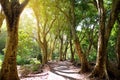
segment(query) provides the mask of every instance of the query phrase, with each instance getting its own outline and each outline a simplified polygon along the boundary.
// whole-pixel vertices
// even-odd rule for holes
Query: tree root
[[[118,66],[113,65],[115,64],[109,63],[112,65],[109,65],[107,70],[108,72],[108,74],[111,80],[120,80],[120,70],[116,67]]]
[[[102,71],[102,72],[98,69],[94,69],[92,73],[88,76],[90,79],[97,80],[120,80],[120,70],[117,68],[118,67],[111,63],[107,66],[107,70],[106,71]]]
[[[88,76],[90,79],[94,79],[94,78],[98,80],[109,80],[109,76],[108,75],[105,71],[101,71],[97,69],[94,69],[92,73]]]

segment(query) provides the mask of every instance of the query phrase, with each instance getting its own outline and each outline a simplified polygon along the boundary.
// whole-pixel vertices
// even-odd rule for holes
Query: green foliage
[[[34,34],[35,23],[36,25],[35,17],[33,12],[30,8],[26,8],[21,15],[20,21],[19,24],[19,33],[18,31],[19,36],[18,49],[17,55],[18,53],[17,58],[17,64],[21,65],[30,64],[31,58],[36,58],[37,56],[40,52],[40,50],[38,44],[37,44],[35,39],[34,38],[35,32]]]
[[[19,65],[30,64],[31,62],[30,63],[31,59],[32,58],[36,58],[38,54],[39,52],[40,54],[40,51],[38,45],[37,45],[35,40],[31,37],[30,38],[30,34],[29,34],[22,29],[20,29],[19,32],[19,38],[18,51],[17,62]]]
[[[30,60],[25,58],[21,58],[23,57],[18,55],[17,58],[17,64],[20,65],[30,64]]]
[[[116,46],[117,42],[116,44],[117,40],[117,37],[119,29],[118,30],[118,26],[119,26],[116,22],[111,32],[111,35],[109,39],[108,46],[108,51],[107,49],[108,53],[108,58],[111,60],[115,60],[116,58]]]
[[[30,54],[32,54],[33,48],[32,49],[33,43],[32,44],[33,40],[29,37],[29,34],[25,33],[22,29],[19,33],[19,38],[18,51],[18,56],[19,54],[18,59],[18,63],[22,64],[25,63],[29,63],[29,61],[25,60],[30,58]]]
[[[76,62],[80,62],[80,60],[77,54],[76,53],[74,58]]]
[[[38,59],[41,63],[42,61],[42,55],[40,54],[37,55],[37,61]]]
[[[26,59],[28,58],[22,58],[22,57],[18,55],[17,58],[17,64],[20,65],[33,64],[33,65],[38,64],[40,64],[40,61],[37,60],[37,58],[32,58]]]
[[[0,54],[0,68],[1,70],[2,62],[3,62],[4,56]]]
[[[54,52],[52,56],[52,60],[58,60],[59,56],[59,53],[58,52]]]
[[[0,54],[0,60],[3,61],[4,57],[5,56]]]
[[[38,52],[38,50],[36,50],[37,48],[35,44],[36,44],[34,40],[28,35],[30,34],[25,33],[22,29],[19,33],[19,41],[18,50],[17,63],[20,65],[26,64],[30,64],[30,58],[36,57],[36,56]],[[36,47],[35,49],[33,48]]]
[[[91,61],[96,61],[97,54],[95,53],[97,52],[95,52],[91,53],[88,57],[88,61],[93,62]]]
[[[36,64],[32,65],[31,69],[33,70],[31,71],[38,71],[40,67],[40,64]]]
[[[31,58],[30,61],[31,64],[40,64],[40,61],[37,60],[37,58]]]
[[[2,65],[2,60],[0,60],[0,70]]]
[[[37,32],[39,26],[39,32],[41,39],[42,43],[44,43],[43,41],[43,37],[47,36],[46,39],[46,40],[48,43],[48,54],[50,51],[50,42],[51,44],[54,40],[56,36],[57,38],[57,39],[54,46],[55,46],[55,50],[53,52],[52,59],[54,60],[58,60],[59,58],[59,52],[60,42],[58,39],[59,36],[68,36],[68,38],[73,37],[71,36],[70,35],[70,28],[71,16],[73,16],[69,13],[73,13],[71,11],[70,0],[31,0],[28,8],[25,9],[21,16],[21,18],[19,27],[19,42],[18,47],[17,64],[21,65],[28,64],[33,64],[33,70],[37,70],[38,66],[36,66],[34,65],[40,64],[41,59],[42,59],[41,55],[41,51],[40,46],[36,41],[38,39],[37,36],[38,35]],[[97,10],[91,1],[89,3],[89,0],[75,0],[75,13],[76,29],[79,25],[80,29],[81,30],[77,31],[77,36],[78,36],[81,43],[80,43],[82,50],[86,55],[88,60],[90,61],[94,61],[96,60],[98,33],[99,28],[98,19],[99,18],[98,15]],[[111,36],[108,45],[108,57],[110,60],[114,60],[116,57],[115,47],[116,43],[117,35],[117,23],[116,23],[111,33]],[[0,53],[4,54],[2,50],[5,48],[6,37],[6,33],[4,30],[1,34],[0,32]],[[107,1],[107,0],[103,1],[105,2],[104,5],[106,9],[106,16],[107,18],[110,13],[110,10],[112,2],[112,0]],[[87,51],[89,48],[89,46],[92,42],[92,46],[90,51],[87,55]],[[68,49],[67,59],[71,58],[70,57],[70,49]],[[79,62],[80,61],[78,55],[75,55],[75,60]],[[0,54],[0,65],[1,65],[3,58]],[[52,25],[52,21],[55,19],[54,23]],[[65,39],[63,42],[64,42],[65,45]],[[37,21],[38,19],[38,23],[37,25]]]
[[[3,50],[5,47],[6,39],[6,35],[7,37],[6,31],[2,31],[0,34],[0,53],[4,54]]]

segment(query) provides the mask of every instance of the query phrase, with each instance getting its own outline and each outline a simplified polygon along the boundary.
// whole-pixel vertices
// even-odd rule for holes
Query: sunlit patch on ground
[[[89,80],[85,78],[88,74],[78,74],[78,73],[80,69],[74,66],[69,62],[63,61],[65,62],[51,63],[48,65],[50,66],[46,65],[47,66],[43,69],[43,73],[33,74],[26,75],[28,76],[26,77],[21,78],[21,80]]]

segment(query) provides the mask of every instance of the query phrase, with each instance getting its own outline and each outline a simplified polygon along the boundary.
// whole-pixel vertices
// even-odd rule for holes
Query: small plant
[[[32,72],[37,71],[39,69],[40,65],[41,64],[39,60],[36,59],[38,58],[31,58],[30,60],[31,68]]]
[[[40,62],[41,61],[37,60],[37,58],[31,58],[30,60],[30,64],[40,64]]]
[[[40,64],[34,64],[36,65],[32,65],[32,71],[35,72],[33,71],[38,71],[40,66]]]

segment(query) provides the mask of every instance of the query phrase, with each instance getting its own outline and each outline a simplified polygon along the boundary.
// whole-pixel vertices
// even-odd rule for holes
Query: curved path
[[[43,69],[43,73],[31,74],[30,74],[26,77],[20,79],[22,80],[90,80],[85,78],[88,74],[78,74],[79,70],[79,68],[72,65],[72,63],[68,61],[60,61],[58,62],[49,62],[47,66],[46,64]]]

